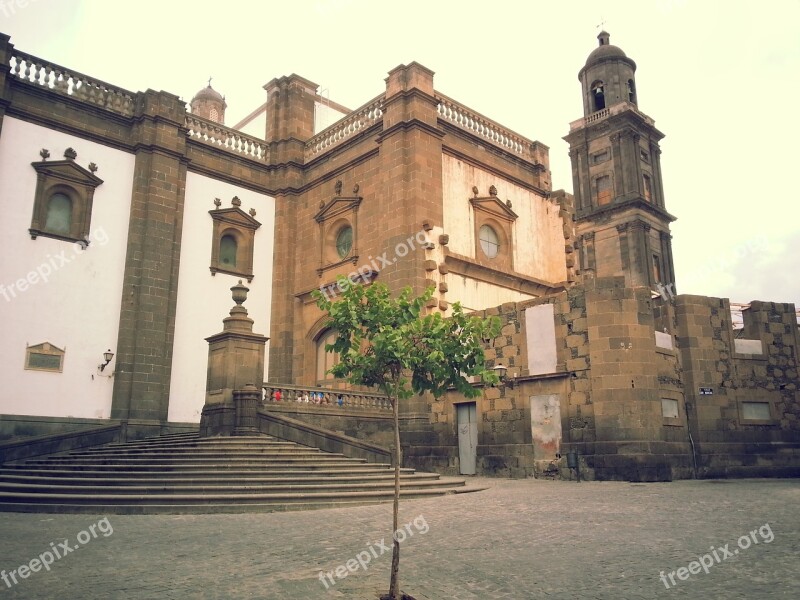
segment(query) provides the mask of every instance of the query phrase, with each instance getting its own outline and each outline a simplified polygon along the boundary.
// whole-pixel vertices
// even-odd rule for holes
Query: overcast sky
[[[800,215],[798,187],[790,177],[800,171],[800,120],[794,113],[800,93],[800,0],[772,0],[764,3],[673,0],[584,2],[407,0],[391,2],[365,0],[219,1],[0,0],[0,31],[11,35],[16,48],[133,91],[161,89],[189,99],[213,76],[213,87],[227,96],[227,124],[237,122],[266,100],[262,85],[274,77],[296,73],[319,84],[321,93],[353,109],[381,93],[388,70],[415,60],[435,71],[435,89],[527,137],[549,145],[553,187],[573,191],[565,136],[570,122],[582,116],[581,89],[576,75],[595,46],[601,22],[614,43],[636,62],[639,107],[666,136],[661,145],[667,209],[679,219],[672,226],[678,292],[728,297],[733,301],[767,300],[800,303]]]

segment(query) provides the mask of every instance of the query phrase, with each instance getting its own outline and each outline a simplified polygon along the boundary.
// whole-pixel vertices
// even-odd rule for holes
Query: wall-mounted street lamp
[[[105,361],[104,363],[98,365],[98,370],[102,373],[106,367],[114,357],[114,353],[109,349],[103,353],[103,357]]]
[[[511,388],[513,388],[515,384],[515,380],[514,376],[507,376],[508,370],[506,366],[501,363],[499,363],[493,367],[493,370],[498,377],[501,385]]]

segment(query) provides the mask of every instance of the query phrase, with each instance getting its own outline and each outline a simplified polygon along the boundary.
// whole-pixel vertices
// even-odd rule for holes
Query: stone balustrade
[[[437,112],[440,118],[453,124],[466,131],[478,136],[495,145],[518,155],[531,162],[538,163],[539,159],[534,149],[535,143],[480,114],[437,92],[434,97],[438,100]]]
[[[382,120],[384,112],[383,108],[384,96],[381,95],[362,106],[313,137],[305,144],[304,153],[305,160],[309,160],[340,145],[342,142]]]
[[[134,115],[135,97],[134,93],[71,70],[16,50],[12,53],[9,64],[11,76],[19,80],[44,87],[54,92],[127,116]]]
[[[187,113],[185,125],[190,138],[211,145],[263,162],[269,161],[269,148],[266,142],[215,122]]]
[[[654,119],[639,111],[635,104],[625,101],[613,105],[595,112],[585,117],[576,120],[570,123],[570,131],[574,131],[582,127],[599,122],[611,116],[620,114],[627,111],[633,112],[647,124],[654,127]]]
[[[391,404],[388,398],[383,394],[348,390],[337,390],[319,387],[307,387],[287,384],[271,383],[263,383],[264,404],[269,405],[273,403],[300,404],[311,407],[316,406],[331,406],[345,409],[368,410],[391,412]]]

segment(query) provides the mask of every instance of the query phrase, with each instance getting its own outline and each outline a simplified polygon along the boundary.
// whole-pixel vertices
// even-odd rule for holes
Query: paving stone
[[[660,598],[767,599],[800,597],[800,579],[795,568],[800,540],[800,480],[683,481],[646,484],[479,479],[474,482],[491,487],[484,492],[401,502],[400,524],[410,523],[411,536],[401,545],[401,586],[418,600],[462,599],[645,600]],[[0,568],[8,572],[64,541],[78,547],[78,534],[107,517],[114,533],[106,537],[101,534],[53,563],[50,571],[39,571],[9,587],[0,581],[2,598],[289,599],[333,598],[374,600],[388,588],[391,554],[380,555],[379,540],[390,546],[391,505],[370,506],[281,513],[222,515],[48,515],[0,513]],[[725,545],[740,552],[693,576],[667,589],[659,576],[689,565],[698,556]],[[326,588],[317,575],[334,570],[372,546],[380,556]],[[758,544],[740,550],[736,540],[767,524],[775,539],[768,543],[757,531]]]

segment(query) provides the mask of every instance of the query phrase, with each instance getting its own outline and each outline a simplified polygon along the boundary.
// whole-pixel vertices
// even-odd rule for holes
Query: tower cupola
[[[634,105],[638,105],[636,92],[635,77],[636,64],[618,47],[610,44],[610,34],[603,30],[598,36],[598,47],[593,50],[588,57],[584,66],[579,73],[579,79],[582,85],[584,101],[584,116],[588,116],[594,113],[622,102],[628,102]]]
[[[211,87],[211,78],[208,85],[196,93],[192,99],[190,104],[192,114],[212,121],[217,123],[224,124],[224,115],[227,105],[223,96]]]

